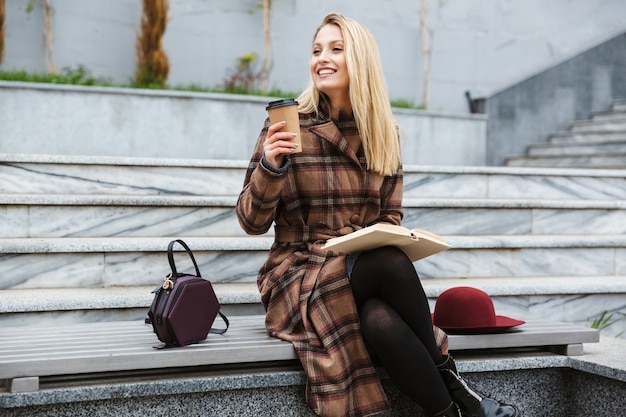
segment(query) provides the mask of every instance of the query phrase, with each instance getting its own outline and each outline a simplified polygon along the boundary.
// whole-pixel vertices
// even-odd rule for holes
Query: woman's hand
[[[289,141],[297,136],[296,133],[290,132],[279,132],[279,130],[285,126],[286,122],[282,121],[269,126],[266,138],[263,145],[265,160],[274,167],[278,169],[283,166],[285,155],[293,153],[299,145]]]

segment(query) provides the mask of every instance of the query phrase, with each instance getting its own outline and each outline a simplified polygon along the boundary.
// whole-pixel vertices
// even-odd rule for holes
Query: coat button
[[[357,214],[355,214],[351,216],[350,220],[352,224],[359,224],[360,220],[360,216]]]

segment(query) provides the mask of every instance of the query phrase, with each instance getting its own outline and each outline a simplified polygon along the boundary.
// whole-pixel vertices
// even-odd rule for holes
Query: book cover
[[[404,251],[413,262],[448,249],[451,247],[442,237],[422,229],[409,229],[403,226],[382,223],[378,223],[364,228],[346,235],[334,238],[328,239],[322,249],[336,251],[340,252],[351,253],[368,250],[383,246],[395,246]]]

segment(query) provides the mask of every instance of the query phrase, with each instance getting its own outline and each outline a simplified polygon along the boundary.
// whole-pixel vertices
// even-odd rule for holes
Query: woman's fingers
[[[293,132],[280,132],[279,130],[284,127],[285,122],[279,122],[272,125],[268,128],[268,134],[264,143],[265,160],[277,168],[283,164],[285,154],[289,154],[294,152],[298,145],[290,141],[297,135]]]

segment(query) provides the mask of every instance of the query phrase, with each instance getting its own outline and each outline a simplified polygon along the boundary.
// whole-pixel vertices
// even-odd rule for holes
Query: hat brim
[[[470,326],[454,327],[447,326],[434,323],[434,314],[430,314],[434,325],[448,333],[471,334],[496,333],[505,332],[514,327],[524,324],[526,321],[519,320],[504,316],[495,315],[496,322],[494,326],[484,327],[474,327]]]

